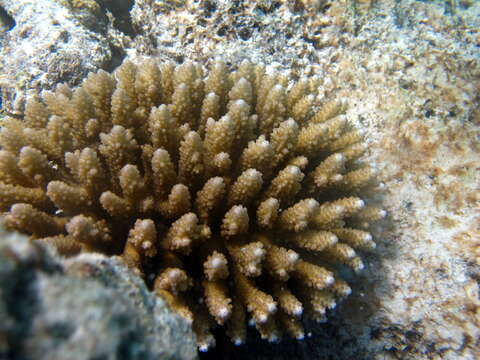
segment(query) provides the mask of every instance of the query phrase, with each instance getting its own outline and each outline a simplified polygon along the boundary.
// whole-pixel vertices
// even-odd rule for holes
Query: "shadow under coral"
[[[397,246],[394,241],[396,227],[393,219],[388,216],[371,227],[371,231],[377,243],[377,250],[368,254],[363,254],[365,268],[362,273],[354,275],[355,280],[350,282],[352,290],[352,294],[339,304],[335,310],[329,310],[326,323],[318,323],[311,321],[305,322],[306,337],[302,341],[286,338],[277,343],[270,343],[258,338],[254,327],[249,328],[246,343],[240,346],[235,346],[220,327],[215,333],[216,346],[205,353],[200,353],[200,359],[205,360],[221,359],[250,360],[270,359],[281,360],[300,360],[310,359],[327,360],[374,359],[375,352],[387,350],[381,342],[374,344],[384,330],[380,305],[380,298],[390,293],[391,285],[386,275],[385,261],[397,257]],[[341,275],[348,279],[353,275],[345,268]]]

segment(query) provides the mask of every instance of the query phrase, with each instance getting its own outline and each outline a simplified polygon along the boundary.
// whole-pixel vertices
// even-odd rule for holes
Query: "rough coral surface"
[[[358,197],[358,192],[373,181],[374,170],[358,160],[365,150],[361,133],[350,126],[344,116],[344,101],[317,104],[318,78],[305,78],[295,81],[277,73],[266,73],[263,66],[243,61],[233,73],[221,62],[216,62],[206,74],[198,64],[188,63],[179,66],[147,60],[137,66],[127,61],[111,75],[103,71],[90,75],[81,86],[73,90],[63,85],[28,100],[23,120],[7,118],[0,133],[0,208],[6,212],[7,226],[32,236],[36,241],[52,244],[65,256],[90,251],[120,255],[170,307],[192,323],[200,349],[204,351],[215,343],[211,330],[224,324],[228,335],[236,345],[245,341],[247,321],[255,325],[262,338],[277,342],[284,333],[298,339],[304,338],[302,317],[324,322],[327,310],[352,291],[339,274],[339,269],[361,270],[364,266],[358,253],[373,249],[375,244],[366,229],[371,222],[385,216],[385,212]]]

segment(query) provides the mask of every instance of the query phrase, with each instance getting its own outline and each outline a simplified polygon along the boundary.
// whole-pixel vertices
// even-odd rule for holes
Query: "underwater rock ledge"
[[[149,292],[140,278],[133,274],[121,261],[97,254],[72,258],[63,264],[41,245],[30,242],[27,237],[14,233],[5,232],[2,225],[0,229],[0,324],[0,359],[66,359],[78,360],[87,359],[164,359],[191,360],[197,357],[196,343],[189,326],[183,319],[169,311],[164,301]]]

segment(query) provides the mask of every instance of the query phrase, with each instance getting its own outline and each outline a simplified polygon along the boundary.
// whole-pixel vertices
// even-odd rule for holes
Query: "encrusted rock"
[[[147,290],[142,280],[132,273],[119,260],[98,255],[82,256],[70,259],[63,264],[57,260],[42,246],[32,243],[25,237],[14,233],[8,234],[1,228],[0,233],[0,327],[0,359],[71,359],[75,360],[92,359],[169,359],[188,360],[196,358],[196,344],[189,326],[184,320],[169,311],[164,302]]]

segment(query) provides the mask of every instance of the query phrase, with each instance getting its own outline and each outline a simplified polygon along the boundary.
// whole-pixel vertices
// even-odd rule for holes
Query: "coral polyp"
[[[83,252],[99,252],[109,255],[119,255],[172,309],[192,323],[201,351],[215,344],[211,329],[225,325],[227,334],[236,345],[245,342],[247,322],[254,324],[262,338],[277,342],[284,333],[298,339],[304,338],[303,317],[324,321],[327,310],[351,292],[349,285],[339,275],[338,266],[347,266],[357,272],[364,267],[358,251],[372,250],[376,245],[366,227],[386,214],[383,210],[366,204],[358,195],[372,180],[375,171],[359,160],[366,149],[361,132],[350,125],[344,114],[347,105],[342,101],[317,104],[318,78],[302,78],[296,82],[278,73],[267,73],[264,67],[244,61],[233,72],[222,62],[215,62],[208,72],[194,62],[177,65],[146,60],[137,66],[127,60],[112,74],[102,71],[92,74],[76,89],[60,84],[54,92],[47,91],[27,101],[24,119],[6,118],[0,133],[0,207],[6,214],[6,226],[31,236],[34,241],[54,245],[60,254],[70,256]]]

